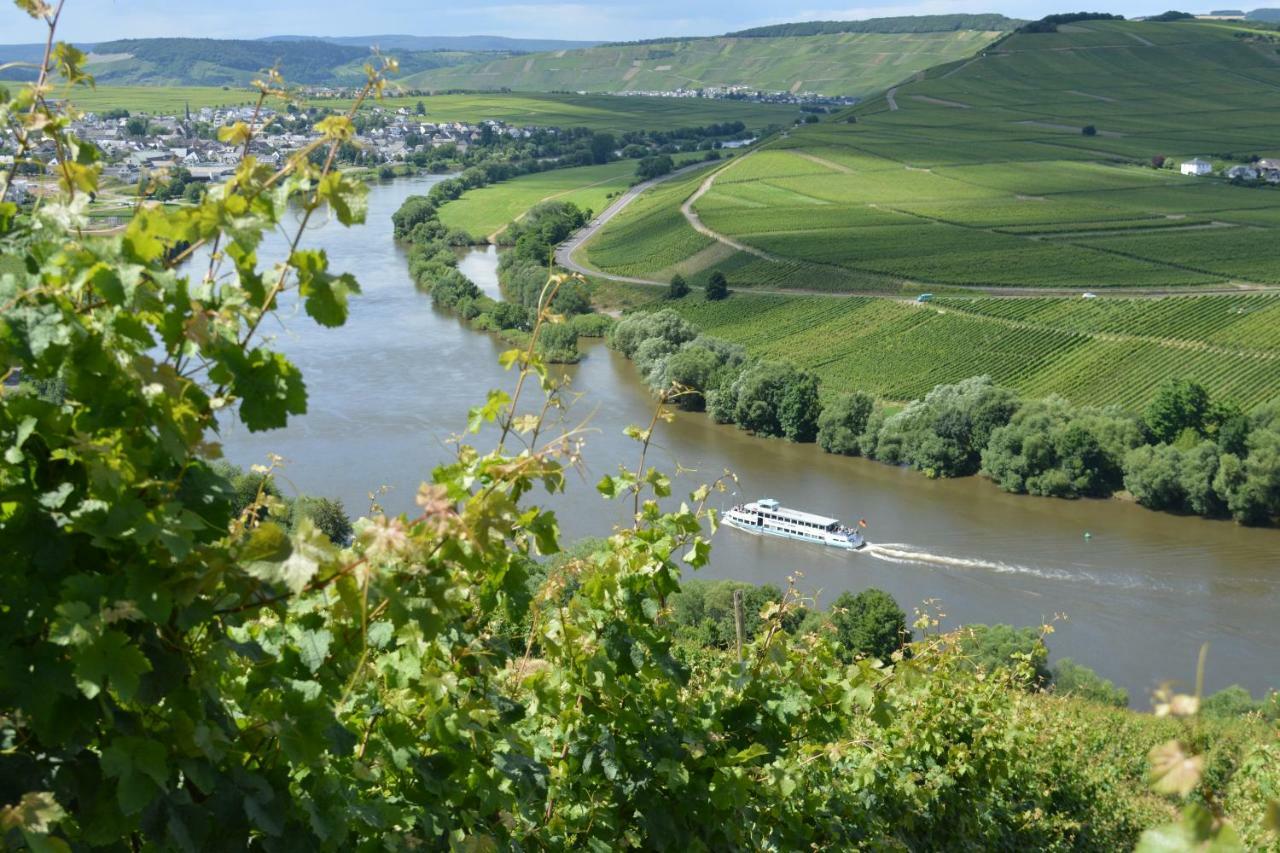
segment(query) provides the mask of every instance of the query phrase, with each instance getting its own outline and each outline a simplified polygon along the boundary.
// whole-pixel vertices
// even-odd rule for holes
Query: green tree
[[[667,296],[670,299],[681,299],[689,294],[690,289],[682,274],[677,273],[672,276]]]
[[[1155,397],[1143,412],[1143,419],[1148,429],[1157,442],[1173,444],[1184,430],[1193,430],[1201,435],[1205,435],[1206,419],[1210,411],[1209,395],[1204,387],[1193,381],[1184,379],[1170,379],[1159,388]]]
[[[822,409],[818,422],[817,442],[825,452],[855,456],[860,452],[858,438],[865,430],[874,406],[874,398],[863,392],[841,393]]]
[[[955,384],[937,386],[921,400],[914,401],[901,411],[885,419],[874,442],[876,459],[894,464],[906,463],[929,476],[940,477],[966,476],[977,472],[980,466],[982,449],[986,448],[995,430],[1009,422],[1020,406],[1016,395],[1009,389],[998,386],[988,377],[974,377]]]
[[[581,357],[578,348],[578,334],[576,329],[571,323],[545,323],[541,330],[538,341],[538,345],[544,357],[553,362],[564,363],[574,363]]]
[[[670,356],[667,361],[664,386],[678,386],[682,391],[674,400],[681,409],[689,411],[701,411],[706,407],[706,395],[719,385],[726,369],[726,360],[724,355],[706,347],[695,343],[684,347]]]
[[[1022,682],[1029,686],[1039,687],[1047,684],[1052,680],[1052,673],[1047,667],[1048,650],[1044,643],[1038,630],[1030,627],[1016,628],[1006,624],[987,625],[974,623],[963,629],[961,648],[971,665],[988,673],[992,673],[1004,670],[1020,674]]]
[[[1151,509],[1164,510],[1178,510],[1184,506],[1185,498],[1181,480],[1182,466],[1182,454],[1177,448],[1170,445],[1163,444],[1156,446],[1145,445],[1132,450],[1125,460],[1125,486],[1138,503]]]
[[[609,132],[595,132],[592,136],[590,142],[590,150],[592,162],[598,164],[604,164],[614,158],[617,145],[615,137]]]
[[[795,377],[796,370],[792,366],[775,362],[756,362],[745,368],[734,381],[732,387],[733,406],[732,421],[741,428],[763,436],[782,436],[781,409],[783,400]]]
[[[134,116],[127,120],[125,126],[125,131],[127,135],[138,138],[144,137],[148,134],[150,125],[149,121],[146,117],[140,116]]]
[[[802,443],[812,442],[816,439],[822,408],[816,376],[806,371],[796,371],[788,385],[779,404],[778,417],[783,435],[790,441]]]
[[[304,495],[296,500],[293,505],[292,518],[294,525],[303,519],[308,520],[335,545],[346,545],[351,541],[353,534],[353,526],[341,501],[329,498],[308,496]]]
[[[1103,678],[1090,668],[1077,663],[1070,658],[1062,658],[1051,667],[1051,674],[1054,694],[1075,696],[1103,704],[1121,708],[1127,707],[1129,698],[1127,691],[1114,685],[1111,681]]]
[[[716,270],[708,278],[705,285],[705,298],[710,301],[718,301],[727,298],[729,294],[727,280],[723,272]]]
[[[843,660],[853,660],[856,656],[864,655],[888,662],[892,654],[911,640],[911,631],[907,628],[905,614],[894,599],[887,593],[874,587],[856,593],[844,592],[834,600],[829,615],[829,620],[835,631],[836,640]]]
[[[636,177],[641,180],[649,180],[671,173],[674,167],[674,162],[669,155],[664,154],[641,159],[637,165]]]
[[[1252,694],[1245,688],[1239,685],[1231,685],[1205,698],[1201,705],[1200,713],[1207,718],[1230,719],[1241,717],[1249,714],[1263,712],[1264,703],[1254,700]]]

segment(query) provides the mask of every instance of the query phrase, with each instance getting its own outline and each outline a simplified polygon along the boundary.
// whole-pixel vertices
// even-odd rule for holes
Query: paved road
[[[579,248],[613,218],[630,204],[645,190],[712,164],[704,162],[686,166],[659,177],[643,182],[632,187],[586,225],[556,249],[555,260],[559,266],[577,273],[622,282],[667,286],[668,282],[611,274],[592,269],[576,261],[573,256]]]
[[[667,288],[670,282],[639,277],[625,276],[595,270],[575,260],[574,255],[581,246],[647,189],[712,164],[696,163],[632,187],[595,218],[556,249],[555,260],[560,267],[583,275],[621,282]],[[1097,288],[1098,296],[1106,298],[1162,298],[1176,296],[1270,292],[1280,290],[1277,286],[1244,282],[1240,283],[1199,288]],[[1071,297],[1081,289],[938,284],[939,289],[1010,298],[1032,298],[1050,296]],[[847,292],[836,292],[798,288],[777,289],[745,288],[742,293],[797,296],[806,295],[839,298],[876,296],[907,301],[914,301],[899,291],[862,290]],[[714,176],[709,176],[698,192],[705,192]],[[712,236],[739,247],[737,243],[712,232]],[[745,250],[775,260],[767,254],[741,246]],[[916,286],[927,288],[927,283]]]

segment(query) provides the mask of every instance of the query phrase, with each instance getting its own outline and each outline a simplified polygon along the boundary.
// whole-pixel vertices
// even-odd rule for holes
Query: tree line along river
[[[852,554],[805,543],[760,538],[723,527],[714,536],[711,566],[699,576],[785,585],[787,576],[800,572],[799,587],[823,604],[843,591],[876,586],[892,594],[909,613],[927,599],[945,615],[944,626],[978,622],[1038,625],[1065,613],[1049,642],[1054,657],[1072,657],[1129,690],[1135,707],[1146,708],[1148,692],[1165,679],[1192,681],[1200,644],[1210,642],[1206,682],[1211,691],[1236,682],[1258,694],[1280,684],[1280,650],[1273,624],[1280,600],[1280,531],[1152,512],[1120,501],[1063,501],[1005,494],[984,479],[930,480],[915,472],[864,460],[824,455],[816,447],[755,438],[697,414],[677,414],[673,423],[659,425],[649,461],[675,477],[676,496],[732,470],[739,479],[734,491],[719,497],[723,508],[761,496],[849,522],[867,518],[869,549]],[[327,249],[334,269],[354,272],[363,286],[344,328],[322,329],[290,301],[264,329],[302,370],[309,394],[308,412],[283,431],[251,434],[231,418],[221,428],[226,456],[242,466],[265,461],[269,452],[285,457],[282,488],[342,499],[352,517],[368,513],[370,493],[386,487],[377,500],[389,512],[411,511],[418,484],[453,453],[449,438],[463,432],[469,407],[482,403],[488,388],[511,389],[515,378],[496,363],[504,344],[436,310],[408,276],[404,251],[392,240],[390,216],[409,194],[425,193],[438,176],[420,176],[372,186],[366,225],[352,229],[321,222],[303,241]],[[557,508],[565,539],[608,534],[614,525],[628,523],[629,503],[603,501],[593,486],[600,477],[636,460],[637,445],[621,433],[626,424],[647,424],[655,403],[628,361],[590,340],[583,363],[563,368],[580,397],[565,418],[568,425],[586,424],[586,457],[581,475],[571,474],[566,494],[541,500]],[[460,269],[487,292],[496,296],[496,251],[473,249]],[[274,235],[259,252],[268,259],[284,250]]]

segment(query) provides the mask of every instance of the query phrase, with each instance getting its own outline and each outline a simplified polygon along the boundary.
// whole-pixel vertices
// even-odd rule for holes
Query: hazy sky
[[[129,37],[167,36],[249,38],[285,34],[326,36],[383,34],[442,35],[496,35],[545,38],[627,40],[673,35],[711,35],[756,25],[799,20],[845,20],[896,15],[968,12],[1001,12],[1012,17],[1033,18],[1086,5],[1092,10],[1134,15],[1163,11],[1169,3],[1099,2],[1080,3],[1046,0],[883,0],[866,0],[867,5],[822,4],[822,0],[653,0],[599,0],[589,3],[530,0],[453,0],[216,0],[67,0],[61,32],[66,40],[97,41]],[[42,29],[8,0],[0,0],[0,44],[42,41]]]

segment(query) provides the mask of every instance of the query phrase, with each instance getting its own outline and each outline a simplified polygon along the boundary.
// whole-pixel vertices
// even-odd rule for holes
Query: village
[[[692,88],[678,88],[674,90],[633,90],[607,92],[611,95],[674,98],[698,98],[747,101],[751,102],[805,106],[832,106],[839,107],[856,105],[860,100],[855,97],[828,96],[813,92],[763,91],[748,85],[729,85]],[[579,90],[578,94],[590,94]]]
[[[195,183],[219,182],[232,175],[242,155],[242,147],[218,141],[217,129],[238,122],[255,123],[260,131],[249,144],[249,153],[265,164],[278,165],[319,137],[312,127],[315,119],[300,111],[280,112],[247,106],[188,109],[177,115],[133,115],[124,110],[85,114],[71,124],[71,131],[103,152],[103,176],[125,185],[136,185],[145,175],[183,168]],[[357,144],[365,164],[390,164],[407,161],[414,155],[451,146],[450,152],[460,156],[477,143],[503,136],[525,140],[537,133],[557,135],[556,128],[517,127],[492,119],[477,122],[429,121],[420,105],[414,108],[374,107],[357,115]],[[58,174],[57,153],[51,146],[35,150],[29,161],[18,168],[8,197],[19,204],[40,193],[46,177]],[[13,164],[12,140],[0,139],[0,169]]]
[[[1270,158],[1256,158],[1249,163],[1227,166],[1221,170],[1221,175],[1234,183],[1257,183],[1262,182],[1280,186],[1280,159]],[[1181,174],[1196,177],[1211,175],[1214,171],[1214,164],[1206,159],[1197,157],[1182,163],[1180,168]]]

